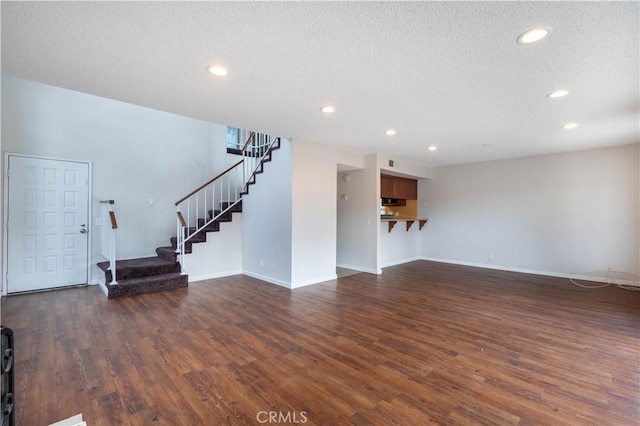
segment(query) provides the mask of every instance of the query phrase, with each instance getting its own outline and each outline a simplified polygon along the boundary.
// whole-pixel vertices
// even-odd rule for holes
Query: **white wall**
[[[119,259],[154,256],[156,247],[170,245],[169,238],[175,235],[175,200],[214,175],[212,162],[214,145],[226,143],[226,139],[218,140],[219,135],[224,135],[226,127],[112,100],[2,75],[2,149],[7,152],[66,159],[93,161],[93,210],[94,222],[100,211],[98,201],[102,199],[114,199],[119,228],[117,255]],[[98,251],[98,232],[94,232],[94,261]],[[155,199],[155,206],[149,206],[149,199]],[[102,278],[94,275],[93,279]]]
[[[556,274],[585,273],[610,269],[635,275],[639,274],[639,152],[637,144],[627,146],[517,159],[438,168],[434,173],[434,178],[419,186],[420,198],[427,201],[427,208],[420,206],[420,215],[431,217],[421,234],[421,254],[424,258]]]
[[[338,174],[337,209],[337,266],[377,274],[381,273],[379,248],[378,243],[380,236],[379,228],[380,224],[379,203],[379,172],[377,155],[373,154],[365,157],[364,169],[355,171],[346,172]],[[344,182],[343,175],[350,175],[349,182]],[[346,195],[348,199],[342,201],[342,195]]]
[[[225,276],[234,275],[242,273],[242,219],[243,215],[240,213],[232,213],[233,219],[231,222],[221,222],[219,232],[211,232],[207,233],[207,239],[206,243],[197,243],[192,245],[192,253],[184,255],[184,268],[189,277],[189,282],[197,281]]]
[[[380,256],[381,267],[386,267],[408,262],[420,259],[420,253],[421,231],[419,228],[419,222],[415,221],[411,226],[409,230],[406,229],[407,222],[399,220],[389,233],[389,226],[387,222],[382,222],[380,226]]]
[[[249,194],[243,197],[243,230],[242,249],[243,273],[285,287],[290,287],[291,281],[292,233],[291,227],[292,217],[292,154],[291,141],[282,138],[280,149],[273,152],[272,161],[265,164],[264,173],[257,175],[256,185],[250,185]]]
[[[432,177],[433,173],[433,168],[430,167],[418,162],[404,159],[398,159],[392,156],[378,154],[377,159],[378,167],[386,174],[404,176],[416,179],[427,179]],[[389,166],[389,162],[391,159],[394,163],[393,167]]]
[[[337,166],[334,150],[322,145],[293,141],[292,206],[292,288],[324,281],[336,278],[336,190]]]
[[[3,233],[4,227],[4,201],[3,196],[0,196],[0,203],[2,203],[0,210],[0,224],[3,224],[0,227],[0,277],[4,277],[4,261],[3,263],[4,255],[4,237]],[[2,159],[3,158],[0,162],[0,175],[1,176],[0,186],[4,192],[4,171],[5,166],[4,161],[4,155],[2,155]],[[4,280],[0,279],[0,295],[4,294]],[[2,138],[0,134],[0,154],[4,152],[2,149]],[[0,107],[0,112],[2,109]],[[1,88],[0,91],[1,94]]]
[[[379,273],[377,259],[377,251],[373,244],[377,245],[377,229],[379,221],[379,208],[372,206],[372,200],[377,200],[379,196],[376,192],[376,188],[372,181],[374,171],[370,168],[354,171],[339,173],[337,184],[337,266],[372,273]],[[346,174],[350,177],[348,183],[343,179]],[[342,199],[342,195],[347,196],[346,200]]]

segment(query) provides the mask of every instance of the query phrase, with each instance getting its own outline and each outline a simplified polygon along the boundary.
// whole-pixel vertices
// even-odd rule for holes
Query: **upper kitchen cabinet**
[[[417,200],[417,180],[387,175],[381,175],[381,198],[390,198],[410,200]]]
[[[391,176],[381,175],[381,192],[380,196],[383,198],[395,198],[394,183],[395,179]]]

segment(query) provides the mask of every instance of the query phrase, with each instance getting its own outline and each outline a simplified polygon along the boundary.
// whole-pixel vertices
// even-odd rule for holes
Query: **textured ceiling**
[[[639,142],[639,2],[135,2],[2,2],[2,72],[19,77],[201,119],[369,153],[379,152],[436,166],[634,143]],[[517,45],[517,36],[537,24],[553,28],[549,37],[534,45]],[[231,70],[225,79],[210,76],[205,69],[210,63],[222,63]],[[566,98],[548,99],[546,94],[561,87],[571,91]],[[324,104],[333,104],[337,111],[329,116],[318,111]],[[579,128],[568,132],[560,127],[569,120],[579,123]],[[398,130],[394,137],[383,134],[388,127]],[[427,145],[438,145],[438,151],[426,152]]]

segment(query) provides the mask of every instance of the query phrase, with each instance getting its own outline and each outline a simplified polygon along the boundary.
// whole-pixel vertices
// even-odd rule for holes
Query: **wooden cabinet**
[[[410,200],[417,200],[417,180],[387,175],[381,175],[381,198],[392,198]]]
[[[394,187],[394,191],[396,194],[396,198],[404,199],[409,200],[417,200],[417,181],[412,179],[399,178],[395,178]]]
[[[381,198],[397,198],[393,196],[395,192],[394,189],[394,183],[395,179],[393,177],[385,175],[381,175]]]

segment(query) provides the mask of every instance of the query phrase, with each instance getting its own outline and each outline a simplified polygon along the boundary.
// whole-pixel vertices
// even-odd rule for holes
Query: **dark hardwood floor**
[[[89,425],[208,425],[231,424],[345,424],[372,425],[476,424],[563,425],[637,425],[640,417],[640,293],[616,288],[586,289],[575,286],[567,280],[419,261],[385,269],[383,276],[361,274],[291,291],[242,276],[199,282],[182,289],[108,301],[96,286],[8,297],[2,299],[2,323],[14,330],[16,349],[16,425],[45,425],[81,412]]]

